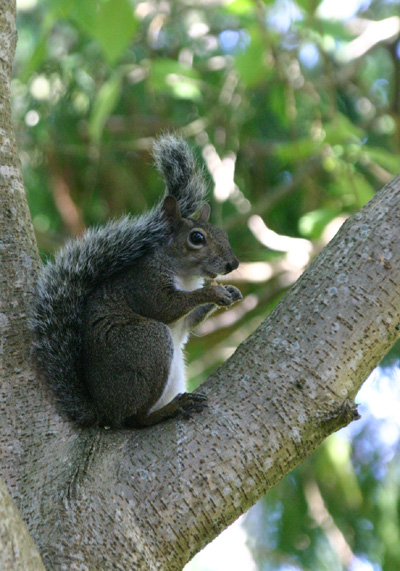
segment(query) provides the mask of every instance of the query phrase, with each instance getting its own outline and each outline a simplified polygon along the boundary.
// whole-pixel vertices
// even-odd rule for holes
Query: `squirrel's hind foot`
[[[192,417],[194,413],[202,412],[208,405],[206,396],[198,393],[179,393],[175,398],[162,408],[148,414],[136,415],[125,420],[124,427],[137,428],[151,426],[170,418],[181,417],[185,419],[188,419]]]
[[[192,417],[194,413],[200,412],[208,407],[208,399],[205,395],[198,393],[180,393],[170,402],[177,405],[176,415],[182,416],[184,419],[188,419]]]

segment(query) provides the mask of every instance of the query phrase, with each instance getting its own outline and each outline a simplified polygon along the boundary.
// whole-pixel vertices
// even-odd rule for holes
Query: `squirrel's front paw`
[[[227,307],[233,304],[233,300],[231,294],[228,289],[224,286],[220,285],[213,285],[209,287],[213,288],[212,289],[212,302],[219,306],[223,306]]]
[[[176,402],[178,407],[179,415],[186,419],[191,418],[193,414],[201,411],[208,406],[206,396],[198,393],[179,393],[173,400],[173,402]]]
[[[242,300],[242,295],[239,289],[234,286],[230,285],[225,286],[219,285],[214,287],[215,297],[215,301],[214,301],[217,305],[222,306],[228,307],[237,301]]]
[[[243,295],[242,294],[238,288],[232,285],[226,285],[225,288],[229,293],[231,297],[232,301],[232,303],[239,301],[243,299]]]

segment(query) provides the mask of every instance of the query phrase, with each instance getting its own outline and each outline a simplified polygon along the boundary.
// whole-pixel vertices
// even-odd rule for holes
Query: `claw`
[[[209,398],[205,395],[198,393],[191,393],[190,392],[192,399],[199,401],[207,401],[208,399]]]
[[[197,393],[182,393],[177,395],[174,400],[178,401],[179,409],[179,413],[183,418],[188,419],[192,417],[193,413],[201,412],[201,411],[208,406],[207,402],[207,398],[205,395]]]

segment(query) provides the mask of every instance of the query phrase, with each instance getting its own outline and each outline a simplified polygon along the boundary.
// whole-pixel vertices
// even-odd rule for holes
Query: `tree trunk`
[[[28,569],[30,571],[41,571],[45,569],[42,562],[39,554],[17,509],[2,480],[0,480],[0,568],[4,570]]]
[[[400,226],[400,176],[384,188],[374,199],[347,223],[267,319],[209,379],[201,389],[209,396],[210,408],[190,421],[175,420],[144,430],[77,429],[56,415],[52,400],[41,380],[33,373],[29,358],[28,308],[39,261],[27,207],[10,121],[10,71],[15,39],[15,11],[11,2],[0,4],[0,88],[1,169],[0,250],[1,261],[0,304],[1,349],[0,428],[1,472],[49,569],[180,569],[192,556],[261,497],[320,444],[326,436],[357,417],[352,400],[365,379],[399,336]]]

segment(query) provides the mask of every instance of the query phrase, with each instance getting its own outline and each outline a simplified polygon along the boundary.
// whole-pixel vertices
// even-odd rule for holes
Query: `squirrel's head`
[[[208,222],[211,207],[207,204],[202,205],[199,215],[196,219],[187,219],[182,217],[177,200],[169,194],[163,201],[163,214],[171,229],[171,236],[166,248],[167,253],[174,262],[174,266],[179,274],[183,277],[205,277],[214,279],[218,274],[227,274],[238,267],[239,262],[233,252],[226,233]]]

